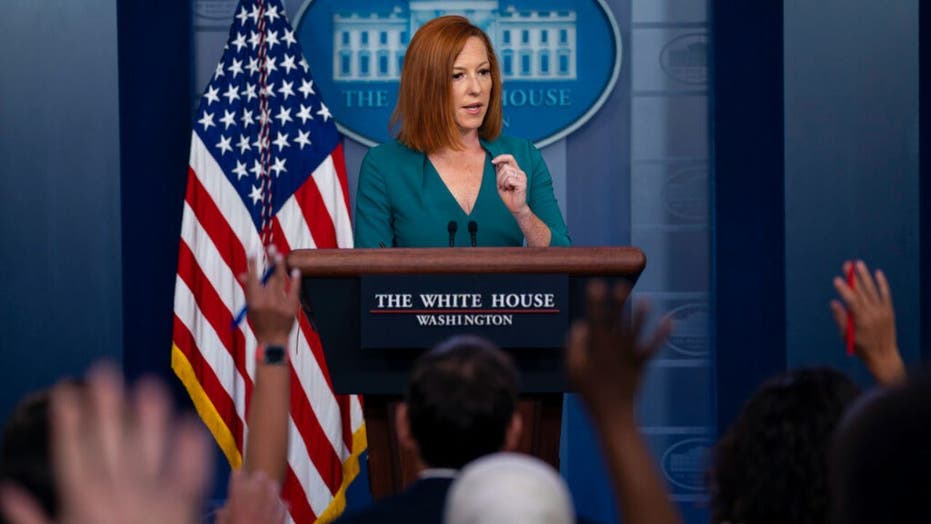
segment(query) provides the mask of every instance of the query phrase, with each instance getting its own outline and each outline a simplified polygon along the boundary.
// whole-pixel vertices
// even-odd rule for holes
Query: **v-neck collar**
[[[471,210],[468,214],[452,193],[450,189],[440,175],[437,169],[430,160],[428,154],[422,153],[423,157],[422,178],[422,189],[426,190],[428,178],[430,171],[435,178],[437,183],[441,185],[444,193],[446,197],[464,218],[471,218],[478,207],[489,179],[494,177],[487,176],[491,158],[495,157],[489,149],[490,144],[480,139],[480,142],[485,153],[485,158],[483,162],[482,175],[478,192],[472,206]]]

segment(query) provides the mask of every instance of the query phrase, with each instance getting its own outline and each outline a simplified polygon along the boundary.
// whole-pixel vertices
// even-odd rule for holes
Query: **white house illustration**
[[[577,60],[576,44],[577,14],[570,10],[517,10],[512,5],[500,11],[498,0],[463,1],[439,0],[412,0],[407,3],[409,16],[405,17],[403,8],[397,4],[390,12],[341,12],[334,14],[333,81],[390,81],[399,79],[405,51],[412,34],[429,19],[448,14],[461,14],[485,31],[493,41],[504,78],[524,80],[576,80]]]

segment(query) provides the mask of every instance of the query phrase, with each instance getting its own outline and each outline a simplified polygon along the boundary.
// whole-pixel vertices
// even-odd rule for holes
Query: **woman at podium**
[[[355,214],[355,246],[360,247],[526,246],[567,246],[570,240],[553,191],[552,180],[541,153],[528,140],[501,135],[502,119],[502,82],[497,59],[488,36],[462,16],[444,16],[429,21],[416,32],[407,49],[402,70],[397,104],[390,123],[398,130],[396,140],[371,148],[363,160],[359,177]]]

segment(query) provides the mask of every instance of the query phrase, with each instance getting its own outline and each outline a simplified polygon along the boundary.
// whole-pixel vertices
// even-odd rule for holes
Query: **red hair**
[[[423,25],[414,35],[407,49],[402,69],[397,104],[391,119],[391,127],[399,125],[398,140],[410,148],[426,153],[430,153],[446,147],[459,149],[463,147],[454,116],[451,97],[452,70],[456,59],[463,49],[467,40],[472,37],[479,37],[485,45],[492,77],[492,85],[488,108],[483,122],[479,129],[479,136],[486,140],[493,140],[500,134],[502,126],[501,92],[502,88],[499,65],[490,40],[486,34],[464,17],[452,15],[435,18]]]

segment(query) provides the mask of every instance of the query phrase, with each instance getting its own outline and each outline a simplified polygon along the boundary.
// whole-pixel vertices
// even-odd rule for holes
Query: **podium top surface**
[[[438,274],[467,273],[560,273],[582,276],[615,276],[638,277],[647,263],[644,253],[637,247],[544,247],[540,248],[518,247],[455,247],[451,248],[302,249],[292,251],[287,258],[288,265],[299,269],[303,277],[344,277],[367,274],[407,274],[430,273]]]

